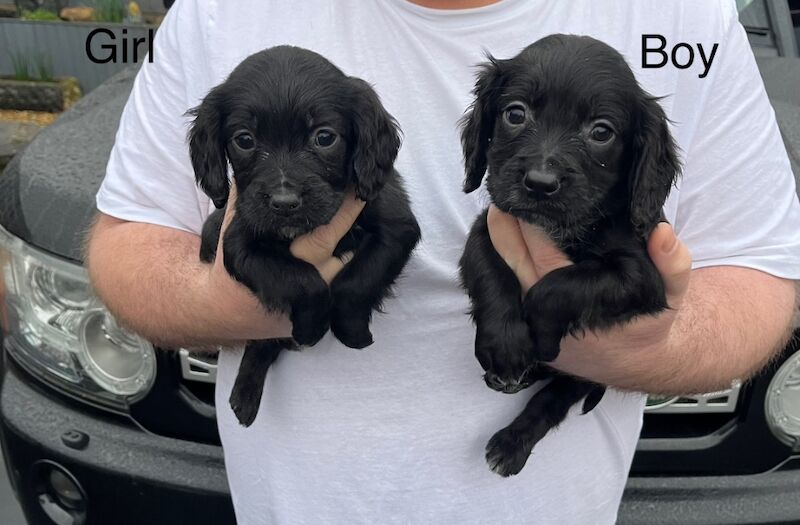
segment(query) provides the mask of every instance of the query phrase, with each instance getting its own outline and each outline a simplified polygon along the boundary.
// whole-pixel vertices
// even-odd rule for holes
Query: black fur
[[[330,328],[335,336],[348,347],[364,348],[373,342],[369,327],[372,311],[379,309],[420,238],[420,230],[410,208],[408,196],[393,165],[400,146],[399,128],[368,84],[360,79],[348,77],[319,54],[295,47],[279,46],[256,53],[243,61],[224,83],[211,90],[200,106],[190,112],[196,116],[190,131],[190,152],[197,182],[219,208],[208,218],[203,228],[200,258],[208,263],[214,260],[229,189],[227,170],[230,163],[237,188],[236,212],[223,240],[224,264],[231,276],[251,289],[269,311],[288,313],[293,325],[292,338],[248,342],[229,402],[242,425],[249,426],[256,416],[267,371],[282,349],[294,349],[299,345],[314,345]],[[354,226],[337,247],[335,253],[355,252],[352,259],[328,286],[313,266],[292,256],[289,249],[292,239],[330,221],[342,203],[348,186],[353,186],[356,194],[368,202]]]
[[[679,163],[664,113],[656,100],[641,89],[623,57],[610,46],[589,37],[551,35],[529,46],[515,57],[507,60],[491,59],[482,66],[474,91],[475,102],[462,123],[462,139],[466,168],[465,192],[478,188],[488,167],[487,188],[494,205],[519,219],[542,226],[575,264],[550,272],[524,294],[514,274],[495,251],[489,238],[485,212],[474,222],[461,261],[462,282],[472,301],[472,313],[476,326],[475,352],[490,387],[513,394],[545,374],[554,379],[530,401],[524,412],[509,426],[497,433],[487,445],[487,460],[494,471],[505,476],[520,472],[535,443],[564,419],[570,407],[584,398],[584,413],[598,405],[605,387],[562,375],[541,363],[557,358],[562,337],[624,323],[638,315],[655,314],[667,308],[664,285],[647,252],[646,239],[663,216],[661,208],[679,172]]]

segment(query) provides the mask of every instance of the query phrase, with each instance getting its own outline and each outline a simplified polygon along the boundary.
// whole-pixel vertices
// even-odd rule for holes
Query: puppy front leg
[[[552,271],[535,284],[527,293],[524,300],[525,317],[535,344],[533,358],[542,361],[552,361],[559,355],[561,339],[568,334],[575,334],[587,329],[604,329],[616,324],[628,321],[637,315],[657,313],[667,308],[663,281],[646,253],[640,254],[629,252],[598,259],[590,259]]]
[[[566,417],[571,407],[585,397],[592,408],[597,404],[605,391],[604,387],[567,376],[557,376],[540,391],[533,396],[523,411],[511,424],[494,434],[486,446],[486,460],[492,470],[503,477],[518,474],[525,465],[535,445],[552,429],[559,425]],[[584,413],[588,411],[585,402]]]
[[[247,341],[238,373],[229,398],[229,403],[240,424],[248,428],[255,419],[258,412],[268,371],[283,349],[296,349],[293,339],[280,338],[276,339]]]
[[[474,223],[468,238],[460,263],[462,283],[471,300],[472,306],[471,312],[476,326],[475,355],[486,373],[484,379],[489,387],[509,394],[518,391],[531,384],[534,361],[528,358],[533,352],[533,343],[523,316],[520,285],[514,273],[496,252],[490,238],[484,211]]]
[[[291,311],[290,318],[293,326],[292,337],[298,345],[311,346],[315,344],[323,337],[330,327],[330,319],[332,303],[330,289],[314,267],[310,263],[302,274],[298,273],[296,282],[297,292],[291,301]]]
[[[273,247],[268,251],[253,243],[249,243],[241,232],[245,229],[231,227],[224,240],[224,259],[225,267],[232,276],[250,289],[268,310],[288,313],[293,325],[292,337],[298,345],[313,345],[327,332],[330,322],[331,297],[329,288],[314,266],[304,261],[294,258],[289,252],[288,247]]]
[[[347,347],[361,349],[372,344],[373,340],[369,325],[373,310],[379,309],[382,301],[389,295],[391,287],[408,261],[420,237],[420,231],[415,219],[410,214],[402,220],[391,222],[383,220],[375,231],[368,232],[357,249],[353,258],[334,280],[331,286],[333,305],[331,328],[335,336]]]

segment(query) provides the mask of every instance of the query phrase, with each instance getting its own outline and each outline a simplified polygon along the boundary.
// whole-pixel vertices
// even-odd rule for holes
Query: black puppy
[[[535,380],[550,376],[553,380],[532,398],[523,413],[488,442],[486,457],[493,471],[505,476],[520,472],[536,443],[565,418],[569,409],[583,398],[585,414],[601,400],[605,387],[563,375],[538,362],[555,360],[563,336],[619,325],[639,315],[655,314],[667,308],[664,285],[646,250],[647,237],[662,218],[662,207],[680,169],[665,115],[657,100],[641,89],[623,57],[610,46],[589,37],[552,35],[535,42],[511,60],[491,60],[482,66],[474,91],[475,101],[462,126],[462,142],[466,166],[465,193],[478,189],[488,165],[487,187],[492,202],[502,211],[543,228],[575,264],[552,271],[526,292],[494,249],[488,234],[486,212],[479,216],[471,230],[461,261],[462,282],[472,301],[472,314],[477,327],[475,352],[490,387],[508,393],[517,392]]]
[[[267,372],[281,350],[314,344],[331,328],[336,338],[351,348],[364,348],[373,342],[369,327],[372,311],[379,308],[421,236],[398,173],[392,168],[401,143],[397,124],[382,105],[373,89],[363,80],[345,75],[321,55],[297,47],[279,46],[252,55],[239,64],[224,83],[214,88],[191,113],[196,116],[190,131],[190,153],[197,181],[219,209],[210,215],[203,228],[200,258],[208,263],[215,258],[225,206],[229,195],[228,161],[232,167],[237,190],[235,214],[223,240],[224,264],[228,272],[252,291],[269,311],[288,313],[293,326],[292,338],[248,342],[229,402],[241,424],[249,427],[257,413]],[[313,265],[293,257],[288,247],[294,238],[330,221],[344,200],[346,188],[351,186],[366,205],[353,228],[338,245],[334,254],[353,252],[353,258],[328,286]]]

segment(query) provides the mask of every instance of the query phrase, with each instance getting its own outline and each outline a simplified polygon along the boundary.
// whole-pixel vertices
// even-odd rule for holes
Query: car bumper
[[[51,461],[61,466],[77,480],[85,495],[85,521],[78,520],[71,523],[110,524],[170,523],[175,524],[234,524],[235,520],[226,479],[221,448],[158,436],[139,429],[122,418],[116,419],[91,409],[81,410],[42,389],[35,388],[30,378],[6,359],[2,372],[2,386],[0,390],[0,436],[10,479],[29,524],[52,524],[40,502],[42,469],[35,465],[43,460]],[[83,449],[67,446],[62,439],[63,433],[76,429],[90,438]]]
[[[629,478],[619,513],[618,525],[704,525],[795,524],[800,523],[800,469],[796,468],[799,460],[795,459],[793,463],[787,463],[785,469],[756,475],[647,478]]]
[[[153,435],[127,423],[88,408],[80,409],[43,389],[34,387],[35,382],[6,359],[0,390],[0,436],[10,478],[29,524],[53,524],[42,511],[36,486],[36,463],[46,459],[65,468],[78,481],[86,496],[86,525],[161,523],[202,525],[235,523],[225,475],[221,448]],[[781,524],[800,523],[800,469],[787,468],[768,473],[742,476],[654,477],[633,477],[629,480],[619,512],[619,525]],[[76,429],[90,437],[84,449],[69,448],[62,440],[62,434]]]

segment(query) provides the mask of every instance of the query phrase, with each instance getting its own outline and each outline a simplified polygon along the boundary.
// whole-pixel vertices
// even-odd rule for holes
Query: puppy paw
[[[522,470],[531,454],[533,444],[528,442],[510,428],[507,427],[494,434],[487,444],[485,458],[491,470],[500,476],[507,477],[518,474]]]
[[[530,386],[529,373],[535,363],[530,357],[534,344],[531,339],[526,325],[521,321],[516,323],[505,323],[501,330],[486,330],[484,326],[479,328],[475,346],[475,355],[486,373],[484,379],[489,387],[502,392],[513,393]]]
[[[534,365],[525,370],[519,378],[504,378],[497,375],[493,371],[488,371],[484,374],[483,378],[488,387],[499,392],[510,394],[514,394],[529,387],[535,381],[533,377],[536,366]]]
[[[235,384],[230,396],[229,401],[230,406],[240,424],[245,427],[249,427],[255,419],[258,413],[262,392],[258,391],[254,388],[248,388],[252,385],[241,385]]]
[[[369,328],[369,317],[367,316],[335,310],[331,322],[331,329],[333,333],[339,341],[349,348],[360,349],[370,346],[373,342],[373,338]]]
[[[291,320],[293,326],[292,337],[297,344],[301,346],[312,346],[318,342],[325,334],[328,331],[330,322],[328,312],[310,308],[293,312]]]
[[[604,396],[606,388],[598,385],[589,392],[584,400],[582,407],[582,414],[586,414],[594,409],[600,402]]]
[[[312,321],[305,321],[297,322],[293,321],[293,327],[292,336],[296,343],[300,346],[306,347],[315,345],[325,334],[328,330],[329,327],[327,322],[323,323],[320,323]]]

